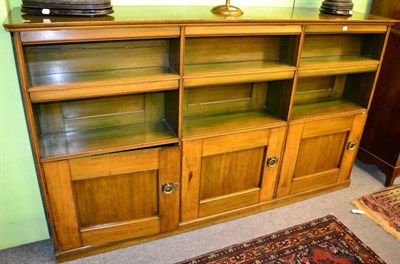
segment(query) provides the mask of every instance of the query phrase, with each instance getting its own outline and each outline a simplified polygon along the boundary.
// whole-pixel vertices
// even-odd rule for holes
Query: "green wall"
[[[38,185],[22,106],[10,37],[9,33],[0,28],[0,128],[0,249],[6,248],[49,238],[47,226]],[[212,6],[224,3],[225,0],[203,0],[199,1],[189,0],[150,0],[145,4],[164,5],[199,5],[199,4]],[[0,3],[0,21],[4,21],[7,14],[12,8],[20,6],[22,1],[5,0]],[[292,0],[252,0],[250,5],[276,6],[292,6]],[[370,0],[353,0],[355,6],[354,11],[369,12]],[[296,0],[296,7],[319,7],[323,0]],[[113,0],[112,5],[140,5],[143,0]],[[241,6],[249,5],[249,0],[232,0],[230,4]]]

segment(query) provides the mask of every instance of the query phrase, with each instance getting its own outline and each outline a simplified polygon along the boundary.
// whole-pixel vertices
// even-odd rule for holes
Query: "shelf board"
[[[178,138],[165,120],[159,122],[144,124],[146,123],[105,128],[92,130],[61,133],[55,133],[43,135],[41,139],[42,151],[42,162],[46,162],[68,158],[80,157],[90,155],[102,154],[111,152],[127,150],[176,143],[178,142]]]
[[[363,56],[341,56],[321,57],[301,58],[300,63],[300,69],[316,68],[325,69],[326,67],[339,68],[354,66],[360,66],[360,68],[367,66],[378,66],[379,60]]]
[[[272,72],[276,72],[288,70],[294,70],[295,66],[289,65],[276,60],[277,61],[256,61],[234,62],[217,63],[203,64],[185,65],[184,76],[187,77],[217,76],[220,75],[243,74],[253,73]]]
[[[308,119],[313,119],[321,117],[335,116],[350,113],[356,113],[364,111],[367,109],[359,105],[348,100],[343,99],[339,100],[323,100],[310,103],[303,103],[298,105],[294,105],[292,111],[290,122],[300,121],[304,121]]]
[[[179,75],[169,66],[164,66],[160,67],[150,67],[140,68],[124,69],[104,71],[76,72],[72,72],[32,76],[31,79],[31,86],[30,91],[32,91],[59,86],[66,87],[71,87],[94,84],[98,85],[105,84],[112,84],[119,83],[124,84],[129,83],[148,82],[149,78],[153,81],[157,81],[175,79],[179,79]]]
[[[214,115],[210,115],[199,117],[188,118],[184,120],[183,131],[183,140],[195,138],[199,138],[205,136],[211,136],[224,134],[232,132],[244,131],[275,126],[286,125],[285,121],[276,117],[266,110],[259,110],[257,111],[236,112]]]

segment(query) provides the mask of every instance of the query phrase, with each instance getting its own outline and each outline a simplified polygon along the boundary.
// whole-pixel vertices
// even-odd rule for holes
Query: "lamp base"
[[[216,15],[227,16],[241,16],[243,13],[243,11],[239,8],[235,6],[227,5],[220,5],[218,6],[217,6],[212,9],[211,10],[212,13]]]

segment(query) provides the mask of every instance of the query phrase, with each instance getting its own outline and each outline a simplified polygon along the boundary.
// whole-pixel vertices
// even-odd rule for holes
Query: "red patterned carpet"
[[[365,211],[366,215],[370,217],[387,231],[400,240],[400,185],[390,187],[386,188],[378,192],[368,195],[362,197],[353,201],[354,204],[361,210]]]
[[[299,225],[245,242],[212,252],[181,262],[189,264],[216,263],[220,264],[225,263],[259,263],[282,264],[287,263],[330,264],[365,263],[371,264],[376,263],[386,263],[359,239],[333,215],[328,216]]]

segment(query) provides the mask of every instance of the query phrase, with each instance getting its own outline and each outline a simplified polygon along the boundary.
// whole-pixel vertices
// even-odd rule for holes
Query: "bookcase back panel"
[[[275,36],[261,37],[256,36],[252,37],[222,37],[200,38],[190,38],[186,39],[185,64],[205,64],[229,62],[260,61],[275,60],[279,60],[281,42],[282,38],[279,36]]]
[[[192,117],[213,114],[223,113],[235,111],[249,111],[257,109],[263,109],[265,105],[265,100],[267,93],[267,83],[259,83],[255,84],[247,83],[245,84],[240,84],[221,86],[212,86],[193,88],[185,90],[185,117]]]
[[[353,57],[353,60],[358,60],[362,59],[361,57],[374,59],[375,60],[380,60],[381,53],[385,40],[385,34],[333,34],[309,35],[306,33],[304,44],[301,56],[302,59],[339,57]]]
[[[342,56],[360,55],[361,51],[362,43],[362,36],[358,35],[306,35],[304,44],[301,56],[302,58],[317,57]]]
[[[151,93],[147,94],[143,94],[119,97],[102,98],[81,100],[39,104],[38,108],[40,112],[39,116],[42,133],[62,132],[69,132],[76,131],[97,129],[142,123],[147,123],[161,121],[164,116],[164,93]]]
[[[35,104],[36,119],[38,133],[41,137],[42,157],[72,154],[83,154],[88,151],[105,150],[125,146],[129,149],[136,145],[140,147],[146,146],[152,142],[177,141],[177,131],[178,107],[176,91],[149,93],[121,96],[67,101]],[[166,101],[166,97],[171,99]]]
[[[75,72],[87,72],[94,71],[98,72],[110,70],[135,68],[144,67],[153,67],[169,65],[169,44],[168,40],[139,40],[137,41],[106,42],[88,43],[43,45],[27,46],[25,49],[30,74],[34,76],[48,74],[55,74]]]

